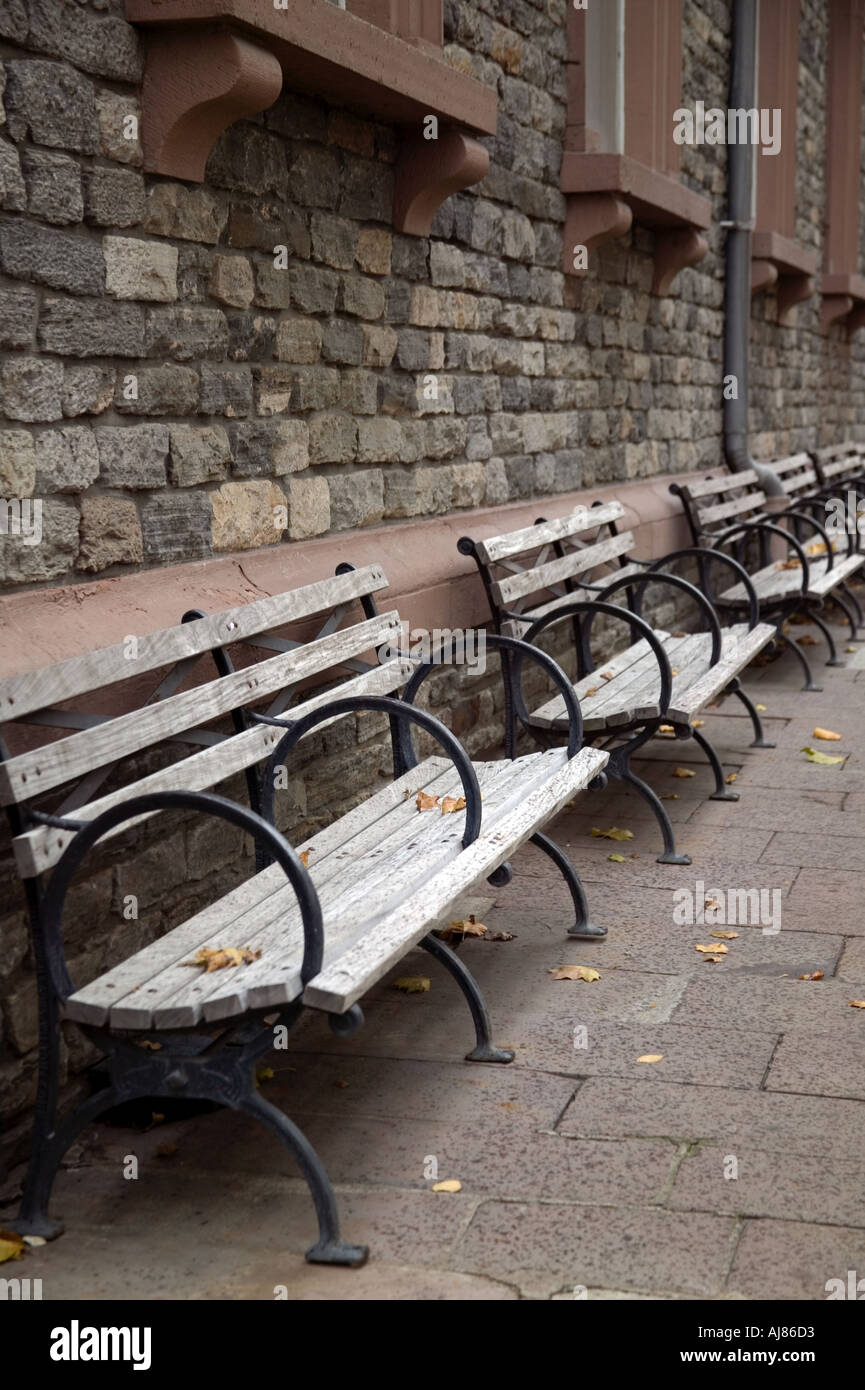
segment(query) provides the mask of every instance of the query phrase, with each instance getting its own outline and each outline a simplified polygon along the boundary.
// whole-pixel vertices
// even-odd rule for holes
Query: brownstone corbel
[[[626,234],[630,228],[633,220],[632,210],[625,201],[609,193],[585,193],[568,196],[563,251],[563,269],[566,274],[585,274],[586,270],[579,270],[574,265],[574,247],[583,246],[588,250]]]
[[[821,329],[825,333],[833,322],[850,314],[854,302],[852,296],[840,294],[828,294],[823,296],[821,310]]]
[[[197,182],[204,181],[206,161],[218,137],[237,119],[260,112],[274,103],[282,90],[283,76],[279,60],[265,48],[225,29],[171,30],[152,32],[147,41],[142,104],[142,138],[145,167],[155,172]]]
[[[785,325],[789,323],[794,308],[801,302],[809,298],[814,294],[816,286],[816,279],[813,275],[804,274],[802,275],[781,275],[778,283],[777,294],[777,319],[779,324]]]
[[[426,139],[423,134],[404,134],[395,168],[393,212],[393,225],[395,230],[411,235],[425,236],[429,234],[434,217],[440,206],[450,195],[483,179],[489,167],[489,152],[479,141],[454,126],[443,127],[436,139]]]
[[[681,227],[666,232],[662,230],[658,232],[654,262],[654,276],[652,292],[657,295],[667,295],[676,276],[683,269],[699,262],[708,253],[708,244],[705,238],[692,227]]]
[[[752,297],[763,292],[777,283],[779,278],[778,268],[772,261],[754,258],[751,262],[751,293]]]

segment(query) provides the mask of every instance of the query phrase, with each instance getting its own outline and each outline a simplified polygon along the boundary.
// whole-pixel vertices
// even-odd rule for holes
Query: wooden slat
[[[478,556],[487,563],[496,563],[562,539],[585,532],[621,519],[625,510],[619,502],[610,502],[594,507],[579,508],[567,516],[513,531],[477,543]]]
[[[515,600],[550,587],[578,574],[587,572],[599,565],[626,553],[633,547],[634,539],[632,532],[624,532],[533,568],[492,582],[493,594],[503,606],[507,606]]]
[[[741,497],[700,509],[698,513],[698,521],[701,527],[707,527],[721,520],[753,511],[760,511],[766,500],[765,493],[756,490]]]
[[[776,460],[771,460],[767,463],[780,478],[792,472],[798,472],[813,468],[810,457],[805,451]]]
[[[90,821],[106,810],[134,796],[169,790],[199,791],[209,788],[266,757],[284,735],[284,730],[275,726],[260,724],[246,731],[227,738],[218,746],[190,756],[75,810],[74,819]],[[336,689],[330,689],[291,708],[282,718],[298,719],[331,700],[354,695],[387,695],[409,680],[414,668],[409,660],[397,658],[361,676],[347,680]],[[52,827],[40,827],[15,838],[12,842],[18,870],[23,878],[33,877],[55,865],[76,832]],[[157,813],[150,813],[126,822],[104,838],[123,833]],[[328,720],[317,726],[319,732],[334,721]]]
[[[0,764],[0,803],[5,804],[30,798],[84,774],[92,768],[139,751],[174,734],[220,716],[290,684],[314,676],[393,637],[399,630],[399,616],[395,611],[350,627],[174,696],[162,702],[136,710]]]
[[[775,628],[769,624],[758,624],[752,631],[732,629],[726,630],[723,648],[718,662],[685,689],[674,693],[668,711],[670,722],[687,722],[696,715],[727,686],[732,679],[762,650],[775,635]]]
[[[28,713],[183,660],[292,622],[310,617],[333,606],[387,588],[387,581],[380,566],[373,565],[197,620],[136,638],[137,654],[129,658],[125,642],[50,665],[0,682],[0,720],[19,719]]]
[[[734,488],[759,485],[758,475],[752,470],[745,470],[690,482],[686,486],[689,496],[694,499],[723,493]]]
[[[458,858],[374,925],[339,961],[327,967],[307,985],[303,998],[307,1005],[342,1014],[395,964],[426,934],[431,920],[442,920],[468,888],[483,880],[573,796],[601,771],[609,757],[603,750],[584,748],[573,760],[565,761],[557,773],[525,797],[511,813],[460,854]]]
[[[822,572],[816,575],[813,565],[809,565],[809,576],[808,593],[810,597],[821,598],[827,594],[861,568],[865,560],[865,555],[857,554],[835,560],[831,569],[826,568],[826,561],[821,562]]]

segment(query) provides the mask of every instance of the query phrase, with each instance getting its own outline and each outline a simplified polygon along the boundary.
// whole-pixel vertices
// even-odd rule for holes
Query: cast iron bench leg
[[[476,1047],[466,1055],[466,1060],[483,1062],[510,1063],[515,1057],[514,1051],[495,1048],[493,1043],[491,1021],[477,982],[462,961],[441,939],[429,934],[419,944],[449,971],[457,983],[468,1003],[476,1033]]]
[[[534,844],[552,859],[564,877],[571,894],[576,916],[574,925],[568,929],[567,936],[577,939],[595,941],[605,940],[607,933],[607,927],[594,925],[589,922],[588,901],[578,874],[575,867],[555,842],[543,834],[538,832],[531,837],[530,843]]]
[[[12,1229],[22,1234],[35,1235],[50,1241],[64,1233],[64,1222],[48,1217],[48,1207],[55,1178],[62,1158],[80,1132],[90,1124],[104,1111],[118,1102],[119,1096],[113,1086],[104,1089],[91,1097],[66,1118],[54,1132],[46,1134],[37,1129],[34,1133],[26,1184],[19,1215],[9,1224]]]
[[[750,746],[754,747],[773,748],[777,746],[775,743],[766,739],[759,713],[751,699],[740,683],[737,676],[726,689],[736,696],[745,707],[750,717],[755,737]]]
[[[708,799],[734,801],[739,799],[739,793],[730,790],[726,783],[723,769],[716,750],[708,738],[699,730],[694,728],[692,732],[695,741],[705,754],[715,776],[715,789]]]
[[[806,682],[802,689],[806,691],[821,692],[823,688],[814,682],[810,666],[800,646],[790,638],[781,625],[783,618],[781,618],[776,629],[777,638],[791,649],[795,654],[804,670]]]
[[[690,855],[678,853],[676,849],[674,830],[668,814],[662,802],[650,786],[635,774],[626,758],[613,771],[612,775],[616,776],[633,786],[649,805],[654,812],[662,833],[664,845],[664,852],[656,858],[658,863],[682,865],[690,865],[692,861]],[[612,758],[607,770],[612,767]]]
[[[825,637],[829,650],[829,657],[825,664],[830,667],[846,665],[838,657],[833,636],[825,620],[812,609],[808,611],[810,618],[818,627]]]

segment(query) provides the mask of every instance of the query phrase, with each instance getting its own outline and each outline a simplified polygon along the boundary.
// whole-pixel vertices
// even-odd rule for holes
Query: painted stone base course
[[[308,1193],[281,1148],[245,1118],[219,1112],[138,1132],[102,1125],[87,1131],[58,1180],[54,1207],[68,1222],[68,1235],[27,1255],[27,1274],[42,1278],[44,1298],[162,1298],[271,1299],[280,1284],[292,1299],[562,1300],[584,1285],[590,1298],[824,1299],[826,1281],[865,1268],[865,1012],[848,1006],[865,992],[861,838],[865,737],[860,715],[865,670],[821,670],[822,695],[798,695],[798,673],[784,658],[750,675],[778,749],[751,750],[749,722],[729,702],[706,719],[727,768],[737,768],[740,803],[708,803],[709,770],[680,745],[675,760],[694,769],[671,806],[682,845],[696,856],[692,868],[657,865],[654,828],[640,803],[617,790],[561,817],[555,832],[583,871],[594,917],[611,928],[605,945],[566,942],[569,903],[543,857],[529,847],[516,858],[514,883],[470,904],[492,931],[516,932],[513,941],[468,941],[462,953],[486,992],[500,1044],[518,1051],[511,1068],[473,1067],[461,1060],[470,1042],[470,1024],[452,983],[427,956],[409,957],[395,973],[428,975],[429,992],[405,996],[385,978],[364,1004],[368,1023],[352,1041],[340,1041],[310,1015],[285,1051],[272,1054],[262,1093],[292,1114],[320,1150],[337,1188],[347,1239],[371,1243],[371,1263],[359,1272],[307,1266],[301,1258],[314,1230]],[[777,937],[742,924],[723,964],[708,964],[694,949],[712,928],[673,925],[673,890],[702,879],[709,888],[776,884],[782,891],[782,927]],[[842,732],[843,767],[811,767],[798,752],[817,724]],[[596,965],[602,976],[596,983],[554,982],[549,972],[565,962]],[[656,787],[672,775],[670,752],[656,739],[644,762]],[[632,828],[635,840],[617,845],[591,838],[591,824]],[[428,1171],[433,1157],[441,1179],[460,1179],[459,1194],[434,1194]],[[139,1156],[139,1180],[123,1180],[124,1155]],[[587,1049],[573,1046],[578,1026],[587,1028]],[[836,868],[826,864],[832,846],[841,846]],[[797,979],[818,967],[823,981]]]

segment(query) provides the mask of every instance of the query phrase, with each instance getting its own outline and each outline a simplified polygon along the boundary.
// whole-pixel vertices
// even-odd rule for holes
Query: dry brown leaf
[[[636,1059],[638,1063],[645,1063],[647,1064],[656,1063],[663,1060],[664,1054],[645,1054]]]
[[[852,1007],[861,1009],[865,1009],[865,1000],[854,1000],[849,1002],[849,1007]]]
[[[801,561],[797,558],[794,558],[776,562],[776,569],[781,570],[789,570],[796,569],[801,567]]]
[[[194,959],[181,963],[186,966],[205,966],[205,973],[212,973],[220,969],[236,967],[244,963],[251,963],[261,958],[261,950],[254,951],[249,948],[209,948],[205,947],[199,949]]]
[[[806,973],[798,977],[800,980],[811,981],[818,981],[824,979],[824,972],[817,970],[810,974]]]
[[[738,933],[734,931],[717,930],[710,933],[713,936],[711,937],[726,940],[738,939]]]
[[[838,733],[819,727],[813,730],[813,737],[825,741],[840,741],[842,736]]]
[[[671,668],[671,673],[674,677],[680,673],[680,668]]]
[[[598,692],[599,687],[592,687],[587,689],[585,693],[585,697],[595,696]]]
[[[619,828],[614,826],[607,829],[592,828],[591,833],[592,837],[601,838],[607,838],[616,841],[628,841],[634,839],[634,833],[629,830]]]
[[[574,980],[588,982],[594,982],[601,978],[600,972],[592,968],[581,965],[571,965],[561,967],[551,972],[556,980]]]
[[[658,731],[660,733],[671,735],[675,734],[674,726],[667,724],[660,724]]]
[[[462,1185],[459,1180],[445,1180],[434,1184],[432,1190],[433,1192],[454,1193],[461,1191]]]
[[[487,927],[477,922],[474,915],[470,914],[468,919],[451,920],[448,926],[437,933],[441,938],[457,935],[461,937],[470,936],[480,937],[486,935],[488,931]]]
[[[490,941],[505,942],[517,939],[517,934],[506,931],[500,931],[495,933],[491,933],[487,935],[486,940]]]
[[[25,1240],[16,1233],[0,1230],[0,1264],[12,1260],[19,1260],[25,1248]]]
[[[157,1157],[170,1157],[177,1153],[178,1149],[176,1144],[169,1143],[158,1145],[155,1151]]]
[[[731,772],[726,776],[725,781],[727,784],[731,784],[737,780],[738,776],[738,772]]]
[[[305,867],[309,867],[309,858],[311,851],[308,849],[299,853],[299,857],[302,863]]]
[[[613,672],[605,671],[600,673],[602,678],[606,680],[610,680],[613,679]]]
[[[728,951],[728,947],[721,945],[713,945],[697,944],[695,948],[697,952],[715,955],[725,955]]]
[[[661,800],[674,799],[679,799],[679,794],[670,792],[662,793],[660,797]]]
[[[682,631],[674,631],[670,634],[676,638],[683,638],[687,635]]]
[[[678,767],[673,770],[672,776],[679,778],[693,778],[695,775],[694,771],[680,767]]]
[[[421,812],[435,809],[439,804],[439,796],[431,796],[421,790],[417,792],[416,802],[417,810]]]
[[[808,634],[804,634],[796,639],[798,645],[808,646],[817,645],[816,639],[812,636]]]
[[[408,993],[425,992],[429,991],[431,983],[429,977],[402,977],[394,982],[394,987]]]
[[[273,1079],[275,1075],[274,1068],[267,1066],[265,1066],[258,1069],[256,1073],[256,1081],[260,1083],[262,1082],[266,1082]]]
[[[466,801],[464,796],[458,797],[443,797],[441,804],[441,810],[443,815],[454,813],[465,809],[466,805]]]
[[[705,963],[722,963],[725,958],[719,954],[705,954],[702,958]]]
[[[704,726],[705,721],[700,719],[696,719],[691,721],[691,727],[696,728],[700,728]]]
[[[154,1051],[162,1050],[163,1044],[145,1039],[137,1042],[136,1045],[145,1050]]]
[[[350,1084],[347,1080],[341,1079],[337,1079],[333,1083],[335,1087],[340,1089],[344,1089],[349,1088]]]

